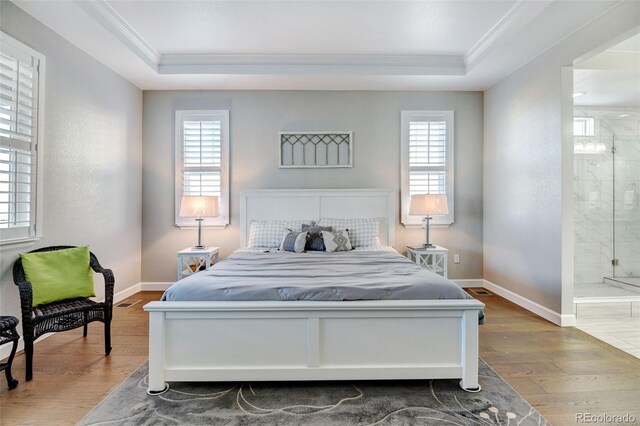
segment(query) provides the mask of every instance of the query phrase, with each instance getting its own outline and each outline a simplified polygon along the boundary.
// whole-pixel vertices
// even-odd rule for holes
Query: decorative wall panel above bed
[[[351,132],[279,132],[279,168],[331,168],[352,167],[353,136]]]

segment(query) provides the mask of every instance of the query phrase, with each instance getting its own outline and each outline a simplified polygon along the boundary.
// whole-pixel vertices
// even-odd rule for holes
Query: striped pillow
[[[307,240],[307,232],[301,232],[286,230],[283,234],[282,240],[279,249],[281,251],[287,251],[292,252],[301,253],[305,251],[305,247]]]

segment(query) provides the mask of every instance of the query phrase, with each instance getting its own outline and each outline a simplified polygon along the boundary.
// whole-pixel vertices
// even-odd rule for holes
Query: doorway
[[[581,63],[574,65],[574,298],[577,327],[627,352],[640,358],[640,35],[637,35]]]

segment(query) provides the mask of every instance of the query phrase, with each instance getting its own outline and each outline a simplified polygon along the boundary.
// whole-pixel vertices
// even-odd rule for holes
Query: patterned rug
[[[480,382],[483,389],[480,393],[468,393],[458,388],[458,380],[321,382],[189,383],[170,383],[170,390],[159,396],[150,396],[146,394],[147,363],[138,369],[80,421],[80,425],[316,425],[474,425],[478,426],[501,425],[547,425],[546,420],[488,366],[480,359]]]

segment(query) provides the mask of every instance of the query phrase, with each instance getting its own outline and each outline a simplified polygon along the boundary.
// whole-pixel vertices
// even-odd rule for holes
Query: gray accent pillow
[[[318,226],[314,224],[302,224],[302,231],[308,233],[305,249],[307,251],[325,251],[325,245],[323,241],[322,235],[322,231],[332,231],[332,227],[324,227]]]
[[[280,251],[286,251],[300,253],[304,251],[307,239],[307,232],[299,232],[287,230],[283,234],[282,241],[280,245]]]
[[[333,232],[322,231],[323,241],[327,252],[346,251],[352,250],[352,245],[349,239],[348,230],[341,230]]]

